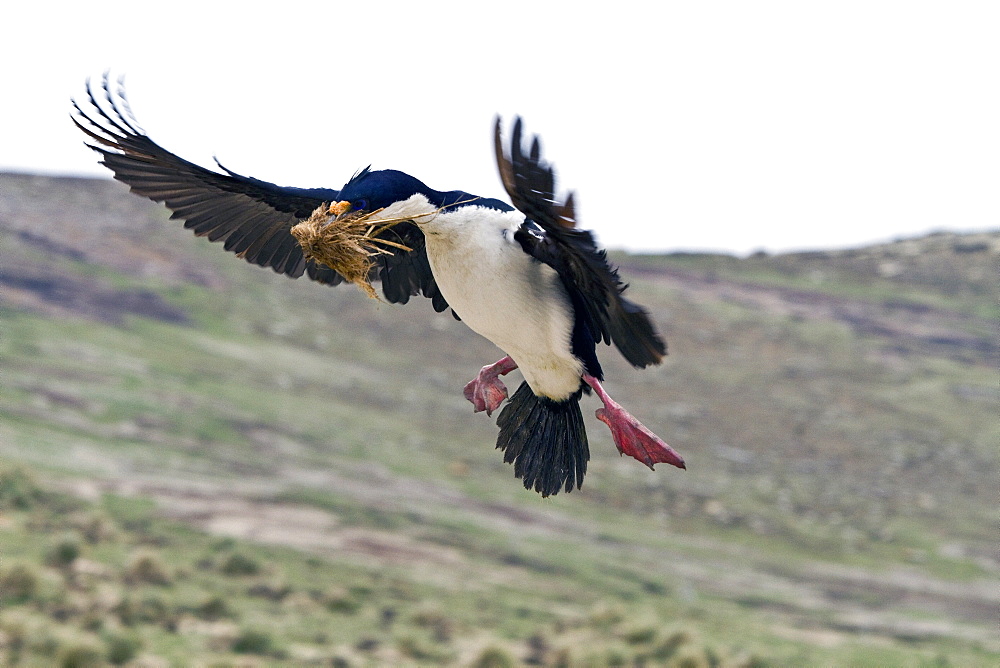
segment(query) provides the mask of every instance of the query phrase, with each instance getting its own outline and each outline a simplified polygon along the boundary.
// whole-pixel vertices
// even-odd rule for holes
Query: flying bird
[[[369,272],[388,302],[404,304],[414,295],[428,297],[437,313],[447,311],[500,348],[504,357],[482,368],[463,390],[476,411],[491,414],[507,401],[497,419],[499,448],[525,486],[547,496],[581,487],[590,455],[580,403],[583,394],[595,393],[603,405],[595,415],[609,427],[618,450],[651,467],[661,462],[685,468],[682,457],[611,398],[602,386],[603,371],[597,355],[598,344],[612,344],[637,369],[660,363],[667,349],[646,311],[623,296],[626,287],[590,232],[577,228],[572,194],[558,200],[553,167],[542,158],[539,139],[534,136],[525,152],[521,118],[514,119],[510,142],[505,145],[500,117],[495,120],[494,147],[501,180],[512,204],[458,190],[438,191],[402,171],[361,169],[340,189],[284,187],[236,173],[218,164],[219,171],[209,170],[178,157],[152,141],[139,126],[128,105],[122,80],[113,88],[106,74],[99,89],[87,82],[87,99],[82,105],[73,99],[73,121],[89,138],[88,146],[102,155],[102,163],[133,191],[165,205],[184,226],[245,260],[293,278],[304,275],[323,284],[336,285],[351,279],[307,254],[290,230],[319,210],[335,216],[377,214],[377,219],[397,221],[378,228],[372,238],[390,245],[385,251],[373,254]],[[512,396],[500,378],[518,368],[524,379]]]

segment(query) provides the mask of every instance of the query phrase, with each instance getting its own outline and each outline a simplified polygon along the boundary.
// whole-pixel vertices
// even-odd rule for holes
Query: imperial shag
[[[408,174],[393,170],[361,170],[339,190],[283,187],[227,170],[212,171],[182,159],[154,143],[134,120],[120,84],[114,92],[106,75],[98,92],[88,83],[88,105],[74,103],[74,123],[95,142],[88,145],[103,156],[102,163],[134,192],[166,205],[187,227],[250,262],[294,278],[304,275],[323,284],[337,285],[345,279],[333,269],[306,257],[290,229],[323,205],[334,211],[378,211],[379,219],[404,219],[377,234],[409,249],[377,255],[371,273],[390,303],[405,303],[414,295],[427,296],[438,313],[450,308],[458,320],[499,347],[506,356],[481,370],[463,391],[476,410],[491,415],[509,396],[500,377],[518,368],[525,378],[498,416],[498,447],[526,487],[546,496],[581,486],[590,456],[580,404],[581,394],[595,392],[603,404],[595,415],[609,427],[618,450],[650,466],[661,462],[684,468],[682,457],[609,397],[602,386],[603,372],[596,353],[598,343],[614,344],[627,361],[639,369],[660,362],[667,349],[645,310],[622,296],[626,288],[589,231],[577,229],[572,195],[557,201],[553,168],[541,158],[537,136],[524,153],[521,119],[515,119],[509,149],[505,150],[499,117],[495,129],[495,152],[501,179],[513,205],[459,191],[435,191]]]

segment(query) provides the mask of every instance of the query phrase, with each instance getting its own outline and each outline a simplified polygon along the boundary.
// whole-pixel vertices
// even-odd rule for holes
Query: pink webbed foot
[[[466,384],[463,391],[465,398],[473,404],[475,412],[486,411],[487,415],[491,415],[509,395],[506,387],[499,377],[517,368],[516,363],[508,356],[495,363],[482,368],[476,378]]]
[[[653,469],[655,463],[666,463],[686,470],[683,457],[618,404],[606,393],[598,380],[591,376],[584,376],[584,380],[593,388],[604,404],[604,408],[596,410],[596,417],[610,428],[616,446],[621,453],[632,457]]]

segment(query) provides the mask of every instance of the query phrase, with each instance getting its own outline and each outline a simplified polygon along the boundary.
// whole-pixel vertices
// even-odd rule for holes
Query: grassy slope
[[[496,427],[462,400],[460,386],[498,351],[422,301],[405,306],[375,305],[350,288],[328,289],[247,266],[166,221],[166,213],[106,182],[4,176],[0,182],[0,459],[89,501],[48,494],[26,508],[9,507],[0,526],[0,578],[22,563],[39,582],[37,594],[0,610],[0,651],[12,652],[19,629],[41,627],[50,641],[19,650],[26,661],[132,641],[137,653],[184,660],[235,657],[234,649],[297,661],[337,656],[355,662],[469,662],[491,646],[518,658],[606,662],[695,658],[702,661],[861,665],[993,664],[1000,656],[995,638],[995,482],[997,478],[996,299],[999,235],[940,236],[849,252],[737,259],[717,256],[619,256],[635,299],[648,306],[669,337],[671,356],[663,368],[637,373],[607,354],[609,386],[618,399],[686,455],[691,470],[648,469],[618,457],[602,424],[590,419],[592,462],[584,490],[546,500],[523,490],[492,446]],[[167,584],[127,584],[138,552],[166,564]],[[106,569],[84,583],[51,554],[66,541],[76,545],[81,563]],[[249,556],[261,572],[241,577],[221,572],[232,553]],[[102,518],[113,530],[90,542],[79,518]],[[131,616],[123,602],[153,597],[158,614]],[[225,602],[224,615],[199,611],[214,595]],[[388,639],[372,644],[372,629],[384,624]]]

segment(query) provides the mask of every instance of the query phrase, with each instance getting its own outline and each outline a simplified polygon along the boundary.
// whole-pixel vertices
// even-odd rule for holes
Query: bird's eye
[[[352,206],[354,210],[362,210],[368,208],[368,201],[365,199],[359,199],[354,201]]]

